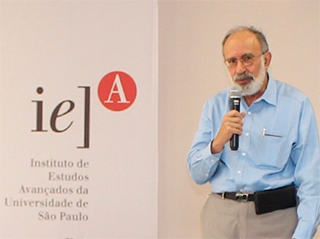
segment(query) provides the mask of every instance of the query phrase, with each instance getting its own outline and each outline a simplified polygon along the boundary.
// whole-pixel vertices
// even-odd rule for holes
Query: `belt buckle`
[[[249,200],[249,193],[245,193],[240,192],[236,193],[236,195],[235,195],[237,200],[240,201],[245,202]]]

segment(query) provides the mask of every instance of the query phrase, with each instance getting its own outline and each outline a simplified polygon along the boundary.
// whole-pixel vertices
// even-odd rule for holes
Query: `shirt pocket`
[[[283,169],[287,163],[291,150],[291,144],[288,139],[288,135],[282,130],[278,130],[273,132],[268,132],[268,130],[263,130],[262,135],[259,137],[257,146],[257,154],[254,160],[255,165],[260,168],[279,169]]]

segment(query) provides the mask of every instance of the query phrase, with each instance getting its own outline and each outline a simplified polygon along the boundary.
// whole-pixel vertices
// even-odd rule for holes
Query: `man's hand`
[[[211,146],[211,151],[213,155],[222,151],[224,146],[231,138],[233,134],[235,134],[242,135],[243,119],[245,115],[245,112],[241,112],[241,113],[235,110],[233,110],[224,115],[220,129],[216,137],[212,143]]]

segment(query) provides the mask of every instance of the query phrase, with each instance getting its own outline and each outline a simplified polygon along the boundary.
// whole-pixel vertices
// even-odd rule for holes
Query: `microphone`
[[[240,109],[240,102],[242,94],[242,89],[239,85],[235,84],[230,88],[229,92],[230,106],[230,110],[237,110],[239,113]],[[237,134],[233,134],[232,138],[230,140],[230,146],[231,150],[237,150],[239,146],[239,135]]]

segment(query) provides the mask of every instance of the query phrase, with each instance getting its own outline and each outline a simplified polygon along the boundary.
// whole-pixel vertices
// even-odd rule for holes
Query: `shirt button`
[[[245,135],[245,136],[249,136],[250,134],[248,131]]]
[[[250,111],[249,110],[248,115],[251,115],[253,113]]]
[[[246,156],[246,153],[244,152],[243,151],[242,156]]]
[[[240,174],[243,172],[239,171],[236,173]]]

